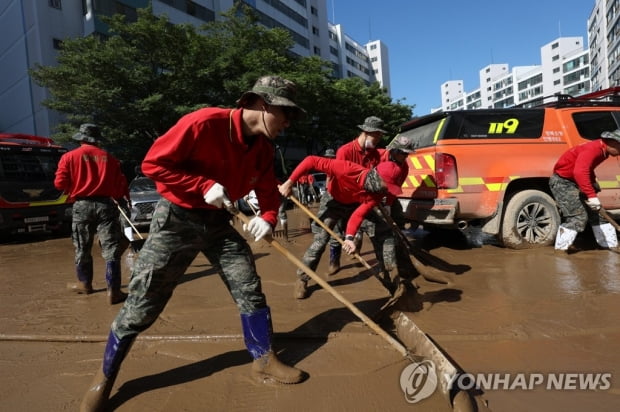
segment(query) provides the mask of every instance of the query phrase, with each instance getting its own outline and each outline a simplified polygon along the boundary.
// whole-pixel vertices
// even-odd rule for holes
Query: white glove
[[[599,211],[601,208],[601,204],[599,199],[597,198],[599,197],[594,197],[592,198],[588,198],[586,202],[587,205],[594,211]]]
[[[245,224],[242,225],[243,230],[248,232],[255,237],[255,241],[257,242],[263,238],[263,237],[272,232],[272,226],[262,218],[260,216],[256,216],[251,219],[247,225]]]
[[[221,209],[225,202],[231,203],[227,195],[225,188],[219,183],[215,183],[204,195],[204,199],[206,203]]]

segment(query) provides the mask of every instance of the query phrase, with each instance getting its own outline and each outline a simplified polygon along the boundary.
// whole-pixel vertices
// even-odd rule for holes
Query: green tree
[[[381,116],[395,134],[397,125],[411,117],[411,106],[394,103],[378,85],[367,86],[361,79],[337,80],[331,77],[331,64],[316,57],[301,58],[290,53],[293,41],[285,29],[268,29],[258,23],[252,9],[237,1],[234,7],[223,15],[224,19],[211,22],[199,28],[188,24],[171,24],[166,16],[154,16],[151,8],[139,9],[137,22],[127,23],[121,14],[103,19],[110,29],[106,37],[92,36],[65,40],[59,53],[57,66],[37,66],[30,74],[38,84],[48,89],[51,97],[44,102],[46,106],[64,114],[66,121],[60,125],[53,137],[61,142],[69,139],[81,122],[96,122],[101,126],[107,141],[105,145],[121,159],[139,162],[155,138],[167,131],[183,115],[204,106],[220,106],[233,107],[243,91],[248,90],[259,76],[266,74],[279,74],[298,83],[300,103],[310,115],[287,130],[288,140],[305,143],[308,153],[315,153],[337,141],[346,141],[355,135],[355,126],[370,114]]]

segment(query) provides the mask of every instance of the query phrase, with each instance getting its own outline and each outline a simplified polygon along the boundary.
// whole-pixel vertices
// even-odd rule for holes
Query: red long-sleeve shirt
[[[217,182],[226,189],[231,201],[237,200],[254,190],[261,208],[261,217],[275,227],[280,199],[274,169],[274,153],[273,144],[263,135],[253,136],[251,144],[245,141],[242,131],[242,109],[203,108],[183,117],[167,132],[156,140],[148,152],[142,164],[143,173],[155,181],[158,192],[171,202],[186,208],[211,209],[215,207],[205,203],[204,194]]]
[[[336,159],[332,159],[315,156],[308,156],[297,166],[290,176],[291,182],[296,182],[303,176],[314,170],[326,173],[331,176],[332,189],[330,192],[334,199],[340,203],[345,204],[359,204],[347,222],[346,235],[354,235],[359,228],[366,214],[381,202],[384,194],[375,194],[369,193],[364,190],[364,183],[367,175],[370,170],[354,162]]]
[[[596,180],[594,169],[608,157],[605,142],[601,139],[597,139],[571,148],[562,155],[555,164],[553,171],[561,177],[574,181],[582,192],[589,198],[597,197],[596,192],[593,186]]]
[[[72,199],[84,197],[110,197],[116,199],[129,198],[129,194],[127,181],[121,170],[120,161],[108,152],[94,145],[81,143],[80,147],[66,153],[60,158],[55,177],[54,184],[57,189],[69,194]]]
[[[345,160],[353,162],[368,168],[375,167],[381,160],[381,154],[378,148],[362,148],[359,143],[357,138],[339,147],[336,153],[336,159],[341,160]]]
[[[400,170],[400,174],[398,180],[399,184],[402,186],[407,177],[409,173],[409,168],[406,160],[402,163],[394,162],[399,166]],[[388,161],[393,161],[390,158],[390,151],[385,149],[378,149],[381,157],[381,162]]]

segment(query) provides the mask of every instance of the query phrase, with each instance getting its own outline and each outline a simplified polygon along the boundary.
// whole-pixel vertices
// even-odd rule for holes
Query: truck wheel
[[[547,246],[553,244],[560,222],[560,217],[555,202],[551,196],[541,191],[535,190],[527,190],[517,193],[510,199],[505,211],[502,223],[501,240],[504,246],[513,249],[520,249]]]

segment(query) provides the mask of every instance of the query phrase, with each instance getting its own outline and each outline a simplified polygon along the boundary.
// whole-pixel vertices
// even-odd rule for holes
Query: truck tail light
[[[458,187],[458,176],[455,156],[442,153],[436,153],[435,158],[435,174],[436,184],[438,189],[453,189]]]

